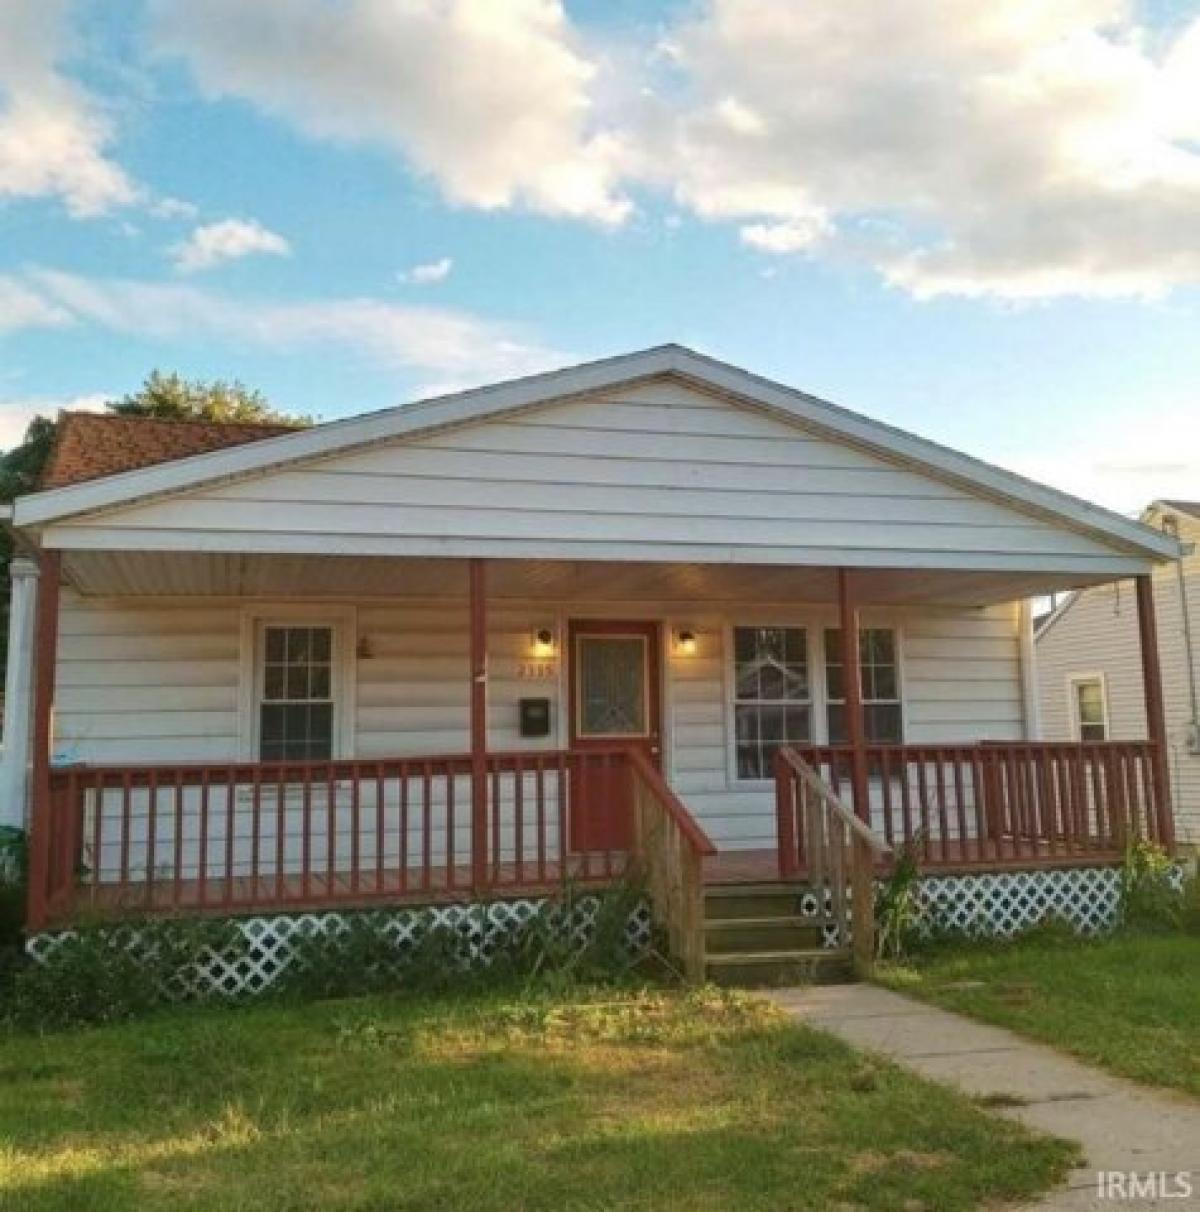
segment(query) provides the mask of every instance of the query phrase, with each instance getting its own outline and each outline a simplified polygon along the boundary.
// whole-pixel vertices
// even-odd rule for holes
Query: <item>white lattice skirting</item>
[[[1117,924],[1121,875],[1115,867],[1051,868],[1037,870],[927,877],[919,884],[920,929],[923,934],[958,933],[979,937],[1010,938],[1051,918],[1068,923],[1081,935],[1094,935],[1113,928]]]
[[[1079,935],[1092,936],[1111,930],[1118,924],[1121,875],[1119,868],[1109,867],[1055,868],[921,877],[918,886],[918,933],[927,938],[948,933],[980,938],[1011,938],[1052,918],[1070,924]],[[837,925],[829,922],[823,928],[823,946],[835,949],[840,943]],[[805,892],[801,904],[802,912],[815,916],[817,909],[816,893]],[[1179,865],[1174,870],[1175,885],[1181,887],[1185,870]],[[825,893],[826,911],[830,908],[829,892]]]
[[[463,967],[486,967],[512,936],[551,903],[545,897],[514,900],[383,909],[364,914],[329,912],[248,917],[229,920],[235,935],[228,947],[210,949],[174,976],[170,990],[180,999],[217,995],[232,998],[255,995],[271,987],[296,961],[298,940],[319,936],[332,937],[349,930],[351,918],[369,916],[379,935],[392,943],[400,957],[411,953],[432,931],[452,931]],[[583,895],[566,906],[554,905],[547,915],[547,922],[581,948],[592,938],[601,898]],[[651,943],[652,925],[649,905],[643,901],[632,910],[625,926],[625,941],[632,957],[643,953]],[[74,932],[64,931],[38,934],[27,941],[27,952],[36,960],[45,963]],[[149,942],[136,925],[117,925],[107,928],[109,942],[134,952],[145,952]]]

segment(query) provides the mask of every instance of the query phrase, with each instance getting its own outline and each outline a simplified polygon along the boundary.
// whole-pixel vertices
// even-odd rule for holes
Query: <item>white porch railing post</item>
[[[3,756],[0,762],[0,825],[23,828],[28,820],[30,777],[34,635],[39,570],[36,561],[26,557],[15,557],[10,564],[11,588],[7,667],[6,671],[3,730]]]

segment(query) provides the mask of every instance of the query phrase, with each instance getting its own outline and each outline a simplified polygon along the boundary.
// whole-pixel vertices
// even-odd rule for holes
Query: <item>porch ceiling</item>
[[[71,585],[87,596],[206,596],[272,598],[456,598],[467,596],[466,561],[452,559],[298,555],[254,555],[202,552],[74,551],[64,553],[64,572]],[[603,602],[634,601],[808,603],[833,602],[837,596],[833,568],[599,561],[492,560],[487,591],[492,598]],[[1111,581],[1111,575],[940,570],[864,569],[857,572],[862,600],[883,605],[919,604],[984,605]]]

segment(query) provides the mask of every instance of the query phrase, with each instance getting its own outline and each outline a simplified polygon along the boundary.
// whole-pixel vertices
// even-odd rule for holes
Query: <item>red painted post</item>
[[[53,830],[57,823],[52,820],[52,800],[50,784],[50,765],[58,631],[61,556],[57,550],[46,550],[39,555],[40,572],[37,596],[31,772],[32,792],[29,831],[29,883],[27,905],[27,924],[30,931],[43,929],[48,920],[49,872]]]
[[[474,557],[469,563],[470,662],[471,672],[470,721],[471,786],[472,887],[475,892],[481,892],[487,884],[488,870],[487,836],[488,788],[487,755],[487,686],[486,615],[486,562]],[[494,811],[499,812],[498,801]]]
[[[851,570],[838,569],[838,592],[843,664],[844,697],[847,733],[851,754],[851,781],[854,810],[861,819],[869,823],[870,815],[867,755],[861,689],[861,675],[859,641],[859,612],[854,596]]]
[[[1170,851],[1174,851],[1174,824],[1171,804],[1164,704],[1153,593],[1153,583],[1151,574],[1140,574],[1135,578],[1137,609],[1148,737],[1151,744],[1152,778],[1158,822],[1159,841]]]

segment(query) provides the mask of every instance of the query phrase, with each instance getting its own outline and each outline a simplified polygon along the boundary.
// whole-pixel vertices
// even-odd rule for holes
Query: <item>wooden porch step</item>
[[[708,955],[706,963],[708,978],[717,985],[747,987],[773,987],[796,984],[830,984],[850,981],[853,977],[852,963],[849,951],[818,948],[806,948],[795,950],[761,951]]]
[[[706,952],[711,955],[816,949],[821,946],[821,924],[817,919],[796,915],[709,919],[705,924]]]
[[[741,919],[761,919],[769,917],[792,918],[799,915],[801,898],[806,890],[805,886],[798,884],[771,883],[762,885],[737,885],[711,886],[705,889],[705,917],[708,922]]]
[[[808,889],[802,883],[712,885],[705,890],[705,940],[707,977],[715,983],[728,986],[777,986],[801,983],[834,983],[853,979],[850,952],[822,947],[822,919],[802,913],[802,900]]]

